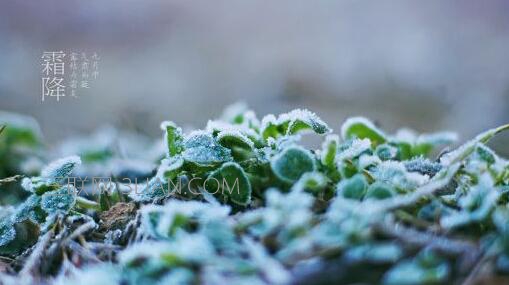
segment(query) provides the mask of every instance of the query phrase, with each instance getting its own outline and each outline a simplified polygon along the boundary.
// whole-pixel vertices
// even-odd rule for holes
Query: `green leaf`
[[[176,179],[182,171],[183,170],[184,162],[183,158],[179,157],[178,157],[174,159],[162,159],[161,164],[158,169],[157,176],[161,177],[164,181]]]
[[[39,234],[39,226],[28,220],[27,220],[13,224],[12,221],[4,221],[0,222],[0,254],[4,255],[11,254],[18,254],[36,242]]]
[[[58,212],[62,212],[67,213],[75,205],[76,201],[76,197],[77,189],[70,185],[65,185],[58,190],[53,191],[44,193],[41,198],[41,207],[45,212],[49,214],[53,214]]]
[[[254,142],[247,137],[238,131],[223,131],[218,134],[217,139],[218,143],[223,146],[231,150],[233,157],[237,160],[244,160],[249,158],[253,156]]]
[[[395,159],[398,153],[398,149],[395,147],[389,144],[380,144],[382,145],[378,145],[375,150],[375,153],[382,161],[391,160]]]
[[[41,173],[41,177],[47,179],[51,182],[65,181],[76,167],[81,164],[81,159],[77,156],[69,156],[52,162],[44,168],[42,169]]]
[[[373,146],[385,143],[387,139],[386,135],[370,121],[368,119],[361,117],[355,117],[347,119],[341,128],[341,134],[344,140],[356,138],[362,139],[366,138],[370,140]]]
[[[296,181],[305,173],[314,171],[316,167],[315,164],[315,159],[311,153],[307,150],[299,146],[291,146],[286,148],[281,152],[272,158],[271,163],[271,167],[275,175],[280,179],[285,182],[292,183]]]
[[[0,250],[3,254],[4,249],[2,248],[7,245],[14,240],[16,236],[16,232],[12,224],[8,221],[4,221],[0,222]]]
[[[310,172],[304,173],[298,181],[294,184],[293,188],[297,191],[306,191],[317,194],[323,190],[327,185],[328,177],[323,174],[319,172],[315,171],[316,172]]]
[[[224,164],[218,169],[210,174],[206,181],[205,190],[208,192],[224,198],[224,200],[233,202],[233,203],[244,206],[248,204],[251,200],[251,185],[243,169],[237,163],[229,162]]]
[[[321,120],[316,114],[305,109],[297,109],[286,114],[282,114],[279,119],[281,125],[288,121],[288,126],[286,130],[286,135],[291,135],[306,131],[312,131],[318,134],[324,134],[330,132],[331,130],[326,123]]]
[[[337,154],[339,142],[339,137],[336,135],[328,135],[322,145],[322,150],[320,154],[321,163],[330,169],[336,168],[335,167],[335,159]]]
[[[378,181],[372,184],[368,187],[367,192],[365,198],[368,199],[374,199],[379,200],[388,198],[392,197],[397,194],[396,193],[395,188],[390,185],[386,183]]]
[[[205,167],[209,167],[217,165],[232,160],[231,152],[229,149],[222,146],[218,144],[214,138],[209,134],[202,132],[195,132],[188,137],[185,142],[185,149],[182,155],[185,161],[199,166]]]
[[[173,122],[169,121],[164,121],[166,122],[161,123],[161,129],[165,131],[165,140],[164,140],[166,148],[167,153],[167,157],[173,157],[181,153],[184,149],[184,139],[182,129]]]
[[[488,164],[494,164],[497,160],[497,156],[494,152],[493,150],[483,144],[478,144],[476,147],[476,153],[479,158],[483,161],[484,161]]]
[[[281,134],[278,129],[278,123],[276,118],[274,115],[270,114],[262,118],[261,127],[261,133],[264,140],[266,140],[270,138],[276,138],[281,135]]]
[[[20,205],[17,207],[12,219],[15,223],[19,223],[28,219],[36,223],[42,224],[45,220],[47,215],[42,209],[40,205],[41,203],[41,197],[37,195],[31,195]]]
[[[368,185],[366,178],[361,174],[357,174],[352,177],[348,179],[341,181],[337,186],[337,193],[345,198],[360,200],[363,198],[367,191]]]
[[[21,183],[22,187],[27,191],[34,193],[38,195],[41,195],[46,192],[55,190],[59,188],[60,184],[57,182],[50,179],[38,177],[34,177],[30,178],[23,178],[22,182]]]
[[[264,139],[266,140],[270,137],[275,138],[285,135],[293,135],[304,132],[309,131],[319,134],[325,134],[331,131],[327,124],[320,119],[316,114],[306,110],[297,109],[288,113],[282,114],[277,118],[273,115],[267,115],[262,119],[261,128],[261,132]]]

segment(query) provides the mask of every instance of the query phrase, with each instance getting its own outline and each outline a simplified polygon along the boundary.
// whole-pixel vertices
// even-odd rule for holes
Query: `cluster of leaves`
[[[458,282],[473,284],[483,278],[502,278],[509,273],[509,162],[498,156],[486,145],[491,138],[509,126],[500,127],[483,133],[453,151],[437,153],[457,139],[453,133],[418,134],[406,129],[389,136],[366,118],[349,118],[341,127],[339,135],[333,134],[328,125],[309,110],[297,110],[277,116],[269,115],[259,120],[252,111],[236,106],[227,110],[221,119],[208,122],[205,129],[186,133],[173,122],[163,122],[161,126],[166,153],[155,174],[141,191],[126,195],[124,187],[116,186],[108,192],[85,198],[63,181],[81,161],[78,157],[70,157],[53,162],[42,170],[40,176],[23,179],[22,186],[32,194],[23,204],[3,210],[0,231],[0,254],[9,256],[22,265],[10,265],[12,272],[1,275],[5,282],[20,282],[21,278],[63,284],[145,284],[347,284],[351,283],[416,284],[448,284]],[[324,136],[320,149],[309,149],[300,144],[301,134],[312,133]],[[169,191],[181,181],[186,181],[188,192]],[[209,192],[220,184],[234,186],[232,191]],[[51,266],[41,264],[40,259],[51,260]]]

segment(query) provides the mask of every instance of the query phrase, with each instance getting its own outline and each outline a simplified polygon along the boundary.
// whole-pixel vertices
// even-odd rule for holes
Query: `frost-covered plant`
[[[31,194],[24,202],[0,211],[0,254],[14,258],[24,266],[12,267],[13,274],[0,277],[10,281],[28,277],[50,283],[64,284],[102,281],[106,284],[326,284],[446,284],[478,281],[486,276],[506,278],[509,273],[509,162],[487,146],[488,141],[509,125],[486,131],[453,151],[444,152],[442,148],[455,142],[457,136],[449,131],[422,135],[406,128],[390,135],[365,118],[357,117],[346,120],[337,134],[315,114],[307,110],[296,110],[276,116],[268,115],[260,119],[243,105],[236,105],[227,109],[221,119],[209,121],[203,129],[186,132],[170,120],[162,123],[164,154],[155,172],[137,191],[125,193],[131,185],[100,186],[102,193],[85,193],[65,183],[64,178],[94,168],[102,177],[111,175],[111,165],[121,168],[132,169],[125,160],[117,160],[110,141],[99,143],[108,133],[95,137],[95,142],[69,143],[66,148],[76,150],[81,157],[68,157],[49,164],[36,176],[23,178],[21,185]],[[300,143],[301,136],[309,133],[324,137],[320,149],[309,148]],[[153,156],[138,155],[137,160],[151,162]],[[77,168],[81,161],[88,167]]]

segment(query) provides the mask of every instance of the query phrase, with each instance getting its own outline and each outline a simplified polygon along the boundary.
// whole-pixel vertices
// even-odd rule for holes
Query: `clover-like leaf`
[[[349,178],[342,181],[337,185],[337,193],[345,198],[360,200],[363,198],[367,191],[368,185],[366,178],[361,174],[357,174]]]
[[[45,212],[49,214],[53,214],[59,212],[67,213],[74,206],[76,202],[76,189],[71,185],[64,185],[58,190],[53,191],[44,193],[41,197],[41,207]]]
[[[184,162],[183,158],[179,157],[172,159],[164,159],[161,161],[161,165],[159,166],[158,171],[156,176],[160,177],[164,180],[173,179],[177,177],[183,169],[184,163]]]
[[[432,177],[442,169],[442,165],[439,163],[430,161],[429,159],[425,159],[425,158],[420,157],[410,160],[404,162],[404,165],[407,171],[412,172],[417,172]]]
[[[8,244],[12,242],[15,238],[16,236],[16,232],[14,228],[12,223],[9,221],[3,221],[1,222],[0,223],[0,252],[3,254],[10,253],[10,251],[12,251],[7,248]]]
[[[370,140],[374,147],[375,146],[385,143],[387,139],[386,135],[369,120],[365,118],[361,117],[354,117],[346,120],[341,128],[341,134],[344,140],[356,138],[362,139],[366,138]]]
[[[173,157],[181,153],[184,149],[184,139],[182,129],[173,122],[169,121],[164,121],[166,122],[161,123],[161,129],[165,131],[164,138],[167,153],[167,157]]]
[[[21,183],[22,188],[28,191],[36,194],[41,195],[46,192],[55,190],[59,188],[60,184],[58,182],[51,180],[53,179],[48,179],[40,177],[32,177],[30,178],[24,177]]]
[[[155,200],[164,198],[168,196],[170,192],[168,180],[163,177],[156,176],[149,180],[147,184],[143,186],[140,190],[138,185],[134,184],[134,191],[130,191],[129,196],[134,200],[140,202],[150,202]]]
[[[451,269],[448,263],[437,257],[429,250],[423,250],[419,255],[412,259],[408,260],[404,260],[389,270],[385,275],[383,280],[383,284],[395,284],[402,285],[409,284],[437,284],[445,282],[449,276]]]
[[[206,181],[205,187],[207,192],[212,193],[224,198],[224,200],[233,202],[233,203],[244,206],[248,204],[251,200],[251,184],[244,171],[237,163],[229,162],[222,165],[221,167],[210,174]]]
[[[270,138],[276,138],[281,135],[280,131],[278,129],[278,124],[277,120],[275,116],[271,114],[268,115],[262,118],[261,127],[260,132],[261,130],[262,138],[266,140]]]
[[[380,144],[382,145],[378,145],[375,150],[375,153],[382,161],[391,160],[395,159],[398,153],[398,149],[395,147],[389,144]]]
[[[45,211],[42,210],[41,205],[41,197],[37,195],[31,195],[21,204],[17,207],[12,219],[15,223],[19,223],[24,221],[28,219],[35,223],[42,224],[45,220],[47,215]]]
[[[488,164],[494,164],[498,159],[497,155],[490,148],[483,144],[478,144],[476,147],[475,152],[476,154],[480,159]]]
[[[271,167],[275,175],[280,179],[286,182],[292,183],[296,181],[305,173],[314,171],[316,167],[315,163],[315,159],[311,153],[307,150],[301,147],[297,146],[291,146],[286,148],[281,152],[271,159]]]
[[[339,141],[339,137],[336,135],[328,135],[322,145],[322,150],[320,154],[320,157],[322,164],[329,168],[334,168],[335,166],[335,160],[338,150]]]
[[[31,221],[27,220],[20,222],[14,224],[12,220],[8,220],[0,222],[0,254],[4,255],[9,254],[17,254],[21,252],[27,248],[35,243],[39,234],[39,227]]]
[[[202,132],[195,132],[190,135],[185,141],[185,149],[182,155],[185,161],[199,166],[208,167],[220,164],[232,160],[231,152],[229,149],[222,146],[218,144],[214,138],[209,134]]]
[[[376,166],[376,167],[371,173],[373,177],[377,180],[390,184],[398,188],[406,191],[415,189],[420,186],[423,185],[429,181],[430,177],[417,172],[410,172],[406,169],[404,164],[398,161],[385,161]]]
[[[336,158],[336,162],[340,162],[344,160],[350,160],[359,157],[361,154],[369,152],[371,148],[371,143],[369,139],[354,139],[346,142],[340,145]]]
[[[367,190],[367,192],[365,196],[366,199],[375,199],[379,200],[389,198],[397,194],[393,186],[383,182],[377,181],[369,186]]]
[[[297,109],[285,114],[282,114],[278,120],[280,125],[287,125],[286,130],[286,135],[291,135],[299,133],[305,131],[310,131],[314,132],[318,134],[324,134],[330,132],[331,130],[326,123],[321,120],[316,114],[305,109]]]
[[[318,193],[324,189],[327,185],[328,178],[323,174],[320,172],[314,171],[316,172],[312,172],[304,173],[300,178],[294,185],[293,188],[297,191],[302,191],[304,190],[313,193]]]
[[[81,159],[77,156],[70,156],[52,162],[44,168],[41,172],[41,177],[47,179],[51,182],[55,182],[62,181],[68,177],[77,166],[81,164]]]
[[[237,160],[244,160],[252,156],[254,147],[254,143],[249,138],[238,131],[223,131],[218,134],[217,139],[218,143],[224,147],[230,149],[233,157]]]

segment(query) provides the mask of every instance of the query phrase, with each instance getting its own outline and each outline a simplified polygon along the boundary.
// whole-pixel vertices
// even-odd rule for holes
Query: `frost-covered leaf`
[[[483,161],[490,165],[495,163],[498,159],[497,155],[488,147],[483,144],[477,144],[476,148],[475,149],[475,153],[478,158]]]
[[[380,144],[382,145],[378,145],[375,150],[375,154],[382,160],[384,161],[388,160],[392,160],[396,158],[398,153],[398,149],[395,147],[389,144]]]
[[[49,179],[38,177],[34,177],[30,178],[24,177],[21,183],[21,185],[24,190],[41,195],[46,192],[55,190],[59,188],[60,184],[58,182],[51,180],[53,179]]]
[[[263,139],[267,140],[270,138],[276,138],[281,135],[280,131],[278,129],[278,123],[276,118],[274,115],[270,114],[262,118],[261,127],[261,132]]]
[[[224,198],[225,200],[230,201],[236,204],[246,206],[251,200],[251,184],[244,171],[237,163],[229,162],[224,164],[218,169],[211,173],[207,180],[205,187],[207,192],[212,193]]]
[[[363,139],[369,139],[374,146],[385,143],[387,139],[386,135],[369,120],[365,118],[361,117],[354,117],[346,120],[343,124],[341,128],[341,134],[344,140],[352,139],[356,138]]]
[[[339,137],[336,135],[328,135],[322,145],[322,149],[320,155],[320,159],[322,163],[322,164],[331,169],[335,167],[335,159],[337,154],[339,143]]]
[[[12,241],[14,240],[16,236],[16,232],[11,222],[9,221],[4,221],[0,222],[0,251],[3,251],[3,247],[7,245]]]
[[[396,161],[385,161],[378,165],[371,173],[373,177],[377,180],[390,184],[400,189],[405,190],[412,190],[428,182],[430,177],[416,172],[411,172],[407,171],[403,163]]]
[[[167,153],[167,157],[173,157],[181,153],[184,149],[184,139],[182,129],[174,123],[170,121],[166,121],[161,124],[161,129],[165,131],[164,138]]]
[[[458,212],[455,212],[441,218],[440,222],[441,226],[447,229],[450,229],[463,226],[469,224],[469,223],[480,222],[488,218],[490,213],[492,212],[495,206],[496,202],[500,195],[499,191],[495,191],[492,178],[487,173],[481,176],[478,184],[470,188],[469,192],[464,196],[460,198],[459,205],[462,209]]]
[[[345,198],[360,200],[363,198],[367,191],[368,185],[366,178],[361,174],[357,174],[352,177],[342,181],[337,185],[337,190],[338,195],[340,195]]]
[[[404,162],[404,165],[407,171],[412,172],[417,172],[424,175],[429,175],[427,176],[432,177],[442,169],[442,165],[439,163],[430,161],[430,160],[421,157],[413,159]]]
[[[15,223],[19,223],[28,219],[34,222],[34,223],[38,223],[42,224],[45,220],[47,213],[41,209],[41,197],[37,195],[31,195],[21,204],[17,207],[15,212],[12,218]]]
[[[388,198],[392,197],[396,195],[396,191],[393,186],[383,182],[377,181],[369,186],[367,190],[367,192],[365,196],[366,199],[375,199],[379,200]]]
[[[164,159],[161,161],[161,165],[159,166],[158,171],[156,176],[161,178],[163,180],[167,181],[168,179],[172,179],[176,178],[183,169],[184,164],[184,160],[180,157],[172,159]]]
[[[451,269],[448,263],[436,257],[431,253],[424,251],[419,254],[416,258],[409,260],[405,260],[399,263],[388,271],[385,275],[383,280],[383,284],[413,285],[414,284],[436,284],[445,282],[449,276]]]
[[[223,146],[231,150],[233,157],[237,160],[244,160],[250,158],[253,154],[254,145],[253,141],[249,139],[249,138],[238,131],[223,131],[218,134],[217,139],[218,143]]]
[[[325,134],[331,131],[327,124],[320,119],[317,115],[307,110],[296,109],[288,113],[282,114],[277,118],[273,115],[267,115],[262,119],[261,128],[261,132],[264,139],[266,140],[271,137],[276,138],[280,136],[293,135],[303,132],[310,131],[319,134]]]
[[[326,123],[321,120],[316,114],[311,112],[307,110],[296,109],[288,113],[281,115],[278,119],[280,125],[287,125],[286,132],[287,135],[291,135],[299,133],[305,131],[312,131],[318,134],[324,134],[330,132],[331,130]]]
[[[52,162],[44,168],[41,172],[41,177],[47,179],[52,182],[62,181],[68,178],[71,174],[75,167],[81,164],[81,159],[77,156],[70,156]]]
[[[315,159],[311,153],[307,150],[301,147],[297,146],[293,146],[286,148],[281,152],[271,159],[271,167],[275,175],[280,179],[286,182],[292,183],[296,181],[305,173],[314,171],[316,167],[315,164]]]
[[[45,212],[49,214],[53,214],[59,212],[67,213],[76,203],[76,197],[77,189],[70,185],[66,185],[57,190],[53,191],[44,193],[41,197],[41,207]]]
[[[134,190],[130,188],[129,195],[133,200],[140,202],[149,202],[167,197],[168,197],[170,191],[168,183],[168,180],[158,176],[156,176],[149,180],[147,184],[143,185],[134,184]]]
[[[293,189],[297,191],[306,191],[317,194],[324,190],[327,185],[328,179],[325,175],[320,172],[309,172],[302,175],[298,181],[294,184]]]
[[[359,156],[364,153],[368,152],[371,148],[371,144],[370,140],[366,139],[355,139],[342,144],[339,148],[339,152],[336,158],[336,161],[339,162],[345,160],[350,160],[355,158]]]
[[[141,211],[142,215],[142,219],[143,229],[154,238],[170,238],[174,237],[177,230],[183,230],[191,233],[197,230],[201,227],[212,221],[219,221],[224,222],[230,211],[229,206],[211,205],[195,201],[185,201],[171,200],[163,206],[150,205],[143,207]]]
[[[401,247],[394,243],[382,242],[378,242],[380,243],[366,244],[354,247],[348,250],[345,254],[347,259],[355,262],[366,261],[373,263],[392,263],[398,261],[402,257],[404,253]]]
[[[222,146],[218,144],[214,138],[209,134],[202,132],[195,132],[185,139],[185,149],[182,155],[185,161],[200,166],[207,167],[212,166],[226,162],[232,160],[231,152],[229,149]]]
[[[0,254],[4,255],[15,254],[20,253],[28,247],[35,243],[39,234],[39,227],[35,224],[28,220],[16,223],[8,219],[0,222]]]

